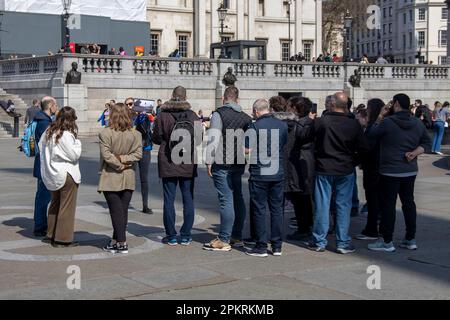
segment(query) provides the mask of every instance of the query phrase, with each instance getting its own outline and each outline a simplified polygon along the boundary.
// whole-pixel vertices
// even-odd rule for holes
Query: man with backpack
[[[34,165],[33,175],[37,180],[37,190],[35,198],[34,221],[34,237],[45,237],[47,233],[47,211],[49,203],[51,199],[51,193],[46,187],[42,179],[41,172],[41,167],[39,151],[36,149]],[[31,127],[35,127],[34,136],[35,149],[38,145],[41,137],[52,122],[52,115],[56,114],[58,108],[56,100],[52,97],[47,96],[42,99],[41,104],[41,110],[35,116],[33,122],[37,123]]]
[[[432,114],[430,110],[427,105],[423,105],[422,100],[416,100],[415,103],[416,108],[415,117],[420,119],[427,129],[431,129],[433,127]]]
[[[244,112],[238,103],[239,91],[236,87],[230,86],[225,91],[223,100],[224,106],[220,107],[212,116],[211,121],[211,128],[209,132],[208,157],[206,161],[209,175],[213,180],[218,193],[220,207],[219,211],[220,215],[220,229],[218,237],[209,243],[205,244],[203,248],[209,251],[231,251],[231,245],[237,247],[244,247],[242,233],[246,215],[246,210],[245,203],[242,192],[242,177],[245,171],[245,157],[243,144],[244,140],[244,133],[252,123],[252,118]],[[231,131],[233,135],[226,134]],[[232,141],[227,140],[232,137]]]
[[[186,246],[190,245],[192,241],[191,232],[194,221],[194,203],[193,199],[194,187],[194,182],[197,175],[197,168],[195,156],[196,140],[201,144],[201,138],[195,140],[194,126],[199,120],[198,116],[191,110],[191,106],[186,100],[186,88],[179,86],[173,90],[172,99],[161,106],[161,112],[156,120],[152,139],[154,144],[160,145],[158,156],[158,166],[159,176],[163,181],[164,203],[163,214],[166,236],[162,242],[174,247],[178,244],[175,223],[176,216],[175,207],[176,189],[178,184],[181,191],[184,209],[183,212],[184,222],[180,232],[181,238],[180,244]]]
[[[27,125],[31,123],[34,119],[35,115],[41,110],[40,103],[41,102],[37,99],[33,99],[32,106],[31,106],[27,109],[26,114],[24,120],[25,125]]]

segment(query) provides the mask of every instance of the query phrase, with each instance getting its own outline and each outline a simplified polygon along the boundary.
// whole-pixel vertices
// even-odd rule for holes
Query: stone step
[[[6,135],[10,136],[8,137],[13,137],[14,126],[13,123],[2,121],[0,119],[0,129],[2,133],[3,131],[3,136]],[[23,133],[25,128],[25,124],[24,126],[22,122],[19,126],[19,138]]]
[[[0,138],[12,138],[12,134],[11,134],[4,129],[2,128],[0,128]]]

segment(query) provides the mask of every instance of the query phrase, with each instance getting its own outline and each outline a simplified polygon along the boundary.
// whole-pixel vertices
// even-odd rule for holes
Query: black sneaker
[[[272,249],[272,255],[275,256],[279,257],[282,256],[282,249],[280,248],[276,248]]]
[[[317,245],[313,243],[309,243],[307,246],[307,249],[315,252],[321,253],[325,252],[325,248],[317,246]]]
[[[154,214],[153,210],[149,208],[144,208],[142,211],[142,213],[152,215]]]
[[[244,239],[243,241],[245,245],[250,246],[255,246],[256,244],[256,240],[255,240],[251,238],[246,238],[248,239]]]
[[[254,248],[250,250],[245,253],[250,256],[264,258],[268,257],[267,249],[264,249]]]
[[[115,243],[112,241],[110,241],[107,245],[102,248],[103,251],[111,253],[116,253],[115,247]]]
[[[115,247],[115,253],[118,254],[128,254],[129,252],[128,246],[127,244],[123,244],[123,245],[117,243],[114,247]]]

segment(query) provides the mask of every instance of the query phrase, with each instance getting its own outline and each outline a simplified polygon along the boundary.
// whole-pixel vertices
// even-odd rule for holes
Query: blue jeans
[[[180,233],[182,239],[190,239],[195,216],[193,195],[195,178],[163,178],[164,203],[163,214],[164,225],[167,236],[171,239],[176,239],[177,233],[175,226],[176,221],[175,202],[177,185],[179,185],[182,194],[183,206],[183,215],[184,221]]]
[[[354,179],[353,183],[354,187],[353,186],[352,201],[352,208],[356,208],[359,210],[360,203],[359,198],[358,186],[357,181],[357,172],[355,167],[354,174]]]
[[[218,192],[219,203],[220,223],[219,239],[224,242],[229,243],[231,238],[238,240],[242,240],[242,236],[246,215],[246,208],[242,190],[242,177],[246,167],[231,167],[231,168],[215,165],[212,168],[213,179],[215,187]]]
[[[359,194],[357,180],[357,172],[355,167],[354,172],[353,190],[352,193],[352,209],[355,208],[359,211],[360,203],[359,198]],[[335,195],[334,190],[331,198],[331,202],[330,211],[334,216],[334,214],[336,211]]]
[[[35,198],[34,221],[34,232],[47,232],[47,216],[48,206],[51,200],[51,192],[47,189],[45,185],[41,179],[37,179],[37,189]]]
[[[348,234],[350,223],[350,217],[352,205],[352,196],[354,185],[354,173],[347,176],[330,176],[317,174],[315,182],[315,211],[314,216],[313,239],[315,245],[324,248],[327,246],[327,236],[329,229],[329,213],[331,197],[334,190],[336,197],[336,239],[338,248],[345,248],[350,244],[351,238]]]
[[[433,123],[434,134],[435,132],[434,137],[432,148],[432,152],[434,153],[442,151],[441,150],[441,146],[445,131],[445,123],[442,121],[437,121]]]
[[[254,225],[256,237],[256,249],[267,249],[268,238],[266,219],[267,207],[269,208],[271,224],[271,232],[270,241],[273,249],[281,249],[282,245],[283,220],[284,188],[284,181],[249,181],[250,197],[251,204],[254,211]]]

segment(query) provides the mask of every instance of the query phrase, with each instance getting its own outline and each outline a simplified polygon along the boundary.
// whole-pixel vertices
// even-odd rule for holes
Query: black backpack
[[[171,138],[168,144],[171,153],[175,147],[182,142],[185,138],[190,138],[191,144],[191,152],[193,152],[194,148],[195,131],[193,122],[189,118],[189,113],[185,111],[181,112],[172,112],[171,114],[175,121],[175,124],[173,128],[170,136]],[[176,140],[172,140],[173,135],[176,130],[184,130],[189,132],[190,137],[183,136]],[[186,152],[186,150],[180,150],[180,156],[182,156],[181,152],[182,153]]]

